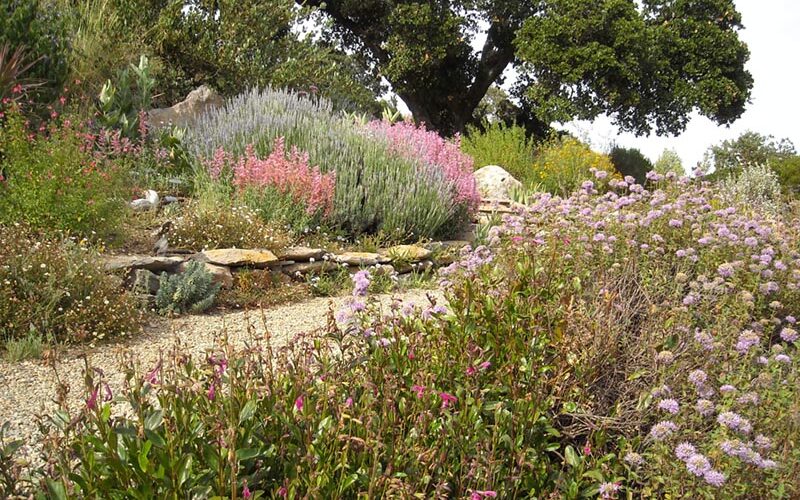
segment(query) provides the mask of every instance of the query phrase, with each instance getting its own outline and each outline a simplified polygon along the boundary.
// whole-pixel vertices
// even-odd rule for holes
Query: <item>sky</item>
[[[673,149],[680,155],[685,169],[689,172],[700,161],[709,147],[728,139],[734,139],[744,132],[750,130],[779,138],[788,138],[800,149],[800,63],[797,58],[800,48],[800,0],[737,0],[735,4],[742,16],[743,29],[739,33],[740,37],[749,47],[751,54],[746,66],[754,78],[751,100],[742,116],[729,127],[721,126],[702,116],[694,115],[683,133],[678,136],[649,136],[637,137],[630,133],[619,134],[609,118],[602,116],[592,121],[574,121],[557,127],[567,130],[588,141],[596,150],[607,150],[611,143],[626,147],[636,147],[654,162],[666,148]],[[482,46],[484,36],[472,41],[476,50]]]

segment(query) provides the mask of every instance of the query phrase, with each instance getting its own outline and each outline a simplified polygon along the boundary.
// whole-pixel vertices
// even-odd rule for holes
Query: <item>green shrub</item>
[[[107,274],[96,254],[82,244],[73,241],[44,238],[21,226],[0,224],[0,323],[0,340],[16,340],[27,339],[32,335],[62,343],[93,341],[130,334],[139,330],[140,315],[131,296],[124,292],[120,278]]]
[[[127,172],[114,162],[102,156],[93,155],[82,135],[84,131],[77,128],[68,121],[52,123],[46,135],[35,134],[26,129],[22,116],[13,108],[0,126],[0,171],[4,179],[0,182],[0,223],[9,224],[23,222],[35,228],[61,231],[74,235],[95,238],[111,236],[125,210],[125,198],[129,192],[126,184]]]
[[[637,148],[626,148],[618,146],[612,146],[609,156],[616,170],[623,176],[630,176],[634,178],[638,184],[644,184],[646,181],[646,174],[653,169],[653,165]]]
[[[98,97],[99,104],[97,118],[101,126],[108,129],[119,130],[123,137],[134,138],[144,135],[144,124],[140,123],[143,118],[139,115],[151,107],[151,93],[156,82],[151,75],[151,71],[148,59],[143,55],[141,55],[138,65],[131,64],[120,71],[114,82],[110,79],[105,82]]]
[[[184,207],[181,216],[175,219],[174,226],[169,234],[169,243],[172,248],[199,250],[221,248],[265,248],[276,251],[288,245],[288,238],[285,232],[264,223],[257,212],[245,206],[238,206],[223,201],[211,204],[207,200],[188,204]]]
[[[45,341],[41,335],[35,332],[29,332],[28,336],[21,338],[13,338],[6,341],[4,346],[5,350],[5,357],[8,362],[16,362],[34,358],[39,358],[43,351],[45,345]]]
[[[142,35],[133,31],[130,26],[126,26],[117,0],[84,0],[77,2],[70,0],[50,0],[60,17],[64,19],[69,42],[68,61],[70,80],[81,82],[73,90],[88,98],[94,100],[106,82],[117,77],[118,69],[136,61],[145,48],[141,40],[136,39]]]
[[[199,313],[209,309],[213,304],[217,293],[221,286],[213,281],[213,276],[206,269],[204,264],[193,260],[187,266],[184,272],[171,275],[163,272],[159,280],[159,287],[156,297],[156,308],[159,314],[182,314],[186,312]]]
[[[618,176],[608,156],[595,152],[587,145],[572,137],[555,137],[539,145],[534,162],[534,169],[539,187],[543,190],[554,194],[563,195],[571,193],[579,187],[584,181],[589,180]],[[598,176],[595,172],[601,172]]]
[[[535,149],[533,142],[527,135],[523,127],[516,125],[509,126],[499,122],[485,124],[482,130],[473,126],[468,127],[466,136],[462,138],[461,146],[462,150],[474,158],[476,169],[488,165],[498,165],[502,167],[518,180],[527,186],[538,181],[533,164]]]
[[[221,147],[228,155],[243,156],[248,145],[252,144],[257,155],[264,158],[270,154],[278,138],[282,137],[287,147],[295,146],[301,151],[309,154],[309,164],[319,166],[323,172],[336,172],[333,211],[329,218],[331,225],[338,226],[352,233],[400,232],[410,237],[445,235],[456,230],[464,211],[462,203],[455,203],[456,189],[443,171],[392,152],[388,141],[377,132],[369,130],[333,113],[331,104],[324,100],[311,99],[292,93],[267,89],[250,91],[231,100],[224,109],[204,115],[186,137],[189,150],[207,161],[213,160]]]
[[[770,162],[770,166],[778,176],[782,189],[786,192],[795,196],[800,195],[800,155],[796,155],[785,158],[777,159]]]
[[[665,149],[653,166],[653,171],[659,174],[665,175],[671,172],[681,176],[687,174],[684,168],[680,157],[674,149]]]
[[[39,103],[47,103],[60,94],[68,73],[68,36],[63,16],[47,2],[40,0],[0,0],[0,47],[8,44],[12,51],[20,47],[24,47],[30,61],[36,61],[35,65],[25,75],[44,84],[33,96]]]

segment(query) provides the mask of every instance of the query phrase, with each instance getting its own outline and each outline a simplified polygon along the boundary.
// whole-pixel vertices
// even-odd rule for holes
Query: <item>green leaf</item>
[[[145,429],[144,432],[146,438],[154,444],[157,448],[162,448],[166,447],[166,442],[164,438],[158,433],[148,429]]]
[[[178,470],[178,482],[177,487],[180,488],[186,481],[191,473],[193,458],[191,454],[187,454],[181,461]]]
[[[144,422],[144,429],[154,430],[158,428],[161,424],[163,419],[163,410],[156,410],[146,415]]]
[[[255,400],[249,400],[244,406],[240,412],[239,417],[239,423],[240,425],[251,418],[255,414],[256,408],[256,404]]]
[[[255,457],[260,454],[260,450],[257,448],[244,448],[236,450],[236,458],[239,460],[247,460]]]
[[[152,442],[148,440],[144,444],[142,449],[138,455],[138,464],[142,472],[147,472],[149,463],[148,457],[147,456],[152,446]]]
[[[51,498],[54,498],[60,500],[67,500],[67,496],[65,488],[63,483],[54,481],[48,478],[46,482],[48,492]]]
[[[578,466],[580,462],[580,458],[577,454],[572,446],[567,446],[565,449],[565,459],[568,465],[574,467]]]

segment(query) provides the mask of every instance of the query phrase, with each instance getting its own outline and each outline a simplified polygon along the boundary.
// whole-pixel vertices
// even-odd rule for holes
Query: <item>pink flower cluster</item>
[[[238,188],[255,187],[271,187],[277,189],[280,193],[289,195],[298,203],[304,204],[308,214],[321,213],[325,216],[329,216],[333,209],[335,186],[335,172],[322,173],[318,167],[310,167],[308,154],[293,147],[287,152],[283,138],[279,137],[274,143],[272,152],[264,159],[259,158],[251,145],[247,147],[243,156],[233,161],[232,156],[223,150],[218,148],[211,160],[206,163],[213,178],[218,177],[227,165],[232,165],[234,183]]]
[[[453,142],[447,141],[436,133],[408,122],[402,122],[394,124],[384,121],[373,121],[369,126],[371,130],[384,135],[388,140],[393,151],[410,158],[416,159],[433,168],[440,169],[449,181],[454,184],[457,203],[464,203],[470,210],[477,209],[480,199],[473,173],[474,165],[472,158],[461,151],[459,145],[460,139],[457,135]]]

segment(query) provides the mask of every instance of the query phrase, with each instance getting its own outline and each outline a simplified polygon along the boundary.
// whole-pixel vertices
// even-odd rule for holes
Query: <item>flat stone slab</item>
[[[381,251],[380,254],[393,260],[400,260],[408,262],[418,262],[428,259],[431,255],[431,250],[415,245],[397,245]]]
[[[392,260],[377,253],[365,252],[344,252],[344,253],[336,255],[332,258],[336,262],[346,264],[350,266],[373,266],[380,263],[388,263]]]
[[[426,271],[431,269],[436,266],[433,261],[429,260],[425,260],[420,262],[410,263],[405,262],[401,264],[393,264],[395,269],[398,274],[406,274],[412,272],[421,272]]]
[[[282,267],[282,271],[290,276],[305,275],[311,273],[322,273],[335,270],[341,267],[340,265],[329,261],[317,261],[315,262],[308,262],[292,264]]]
[[[264,267],[278,262],[279,260],[271,251],[263,249],[235,249],[220,249],[208,250],[201,252],[202,258],[212,264],[237,267],[241,266]]]
[[[105,269],[111,271],[129,269],[127,270],[140,269],[145,269],[154,272],[160,272],[173,270],[186,260],[185,258],[176,256],[158,256],[136,255],[115,255],[113,256],[103,256],[102,259]]]
[[[306,262],[313,260],[320,260],[327,253],[324,249],[312,248],[301,246],[296,246],[294,247],[290,247],[278,252],[277,253],[278,258],[285,261]]]

